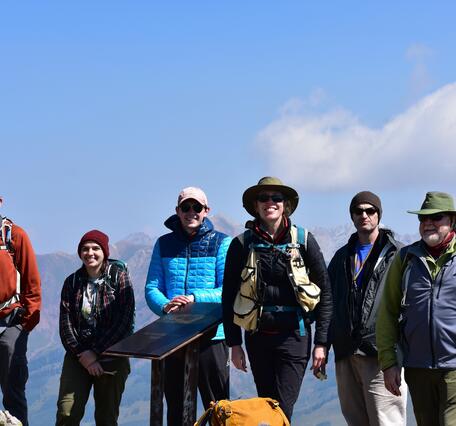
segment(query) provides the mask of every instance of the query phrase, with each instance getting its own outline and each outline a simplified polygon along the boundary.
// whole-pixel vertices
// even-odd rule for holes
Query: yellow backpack
[[[202,426],[206,425],[215,426],[255,426],[259,425],[264,426],[290,426],[289,421],[280,407],[278,402],[270,398],[264,398],[256,397],[256,398],[233,400],[235,401],[225,400],[221,400],[217,402],[212,402],[210,407],[198,420],[194,426]]]

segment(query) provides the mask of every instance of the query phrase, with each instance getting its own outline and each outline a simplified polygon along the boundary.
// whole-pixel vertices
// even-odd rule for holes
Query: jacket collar
[[[164,223],[165,226],[172,231],[177,234],[180,238],[185,239],[189,239],[189,237],[182,227],[180,220],[176,213],[168,218]],[[206,217],[203,221],[197,232],[191,239],[196,239],[194,238],[200,237],[213,230],[214,227],[211,221]]]
[[[284,226],[277,236],[273,239],[267,232],[262,229],[260,225],[258,220],[250,220],[246,222],[245,227],[253,232],[256,236],[265,241],[269,243],[275,244],[279,244],[283,242],[287,237],[290,233],[291,223],[290,219],[284,216]]]
[[[378,237],[374,243],[376,246],[380,246],[380,251],[386,245],[388,241],[394,246],[398,248],[400,244],[394,239],[394,235],[392,231],[388,229],[384,228],[380,228]],[[358,235],[355,231],[350,237],[348,241],[348,252],[351,254],[355,252],[356,243],[358,242]]]

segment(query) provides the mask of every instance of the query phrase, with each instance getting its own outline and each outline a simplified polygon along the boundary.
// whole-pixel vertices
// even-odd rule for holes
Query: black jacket
[[[308,232],[307,249],[301,248],[301,254],[308,270],[310,280],[321,288],[320,301],[313,313],[316,321],[316,330],[314,340],[315,344],[326,345],[328,331],[332,314],[331,288],[324,259],[318,244],[312,234]],[[240,287],[241,277],[241,272],[247,261],[249,249],[244,247],[239,238],[234,238],[229,247],[226,260],[222,296],[223,319],[226,341],[229,347],[242,344],[241,328],[233,323],[233,302]],[[264,305],[298,306],[295,296],[293,287],[287,273],[287,260],[280,251],[272,249],[257,250],[261,266],[258,277],[265,286]],[[291,330],[299,328],[298,318],[295,312],[283,312],[273,313],[264,311],[260,321],[260,330],[280,331]],[[256,244],[266,242],[250,227],[248,222],[247,226],[252,229],[252,243]],[[291,242],[291,236],[289,230],[280,243],[285,244]]]
[[[377,356],[377,350],[375,338],[375,327],[377,314],[383,290],[386,273],[395,253],[402,245],[395,240],[391,231],[386,229],[380,229],[379,235],[376,240],[370,254],[364,263],[360,298],[360,303],[356,303],[357,295],[353,284],[352,269],[355,253],[355,247],[358,240],[357,232],[353,234],[346,245],[339,249],[333,257],[328,267],[331,284],[334,307],[333,319],[331,323],[329,342],[334,348],[336,362],[355,353],[358,349],[369,356]]]

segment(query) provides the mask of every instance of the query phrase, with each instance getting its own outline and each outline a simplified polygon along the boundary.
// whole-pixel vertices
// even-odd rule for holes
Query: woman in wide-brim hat
[[[310,321],[302,322],[303,312],[298,303],[287,269],[289,254],[286,249],[291,242],[291,222],[290,217],[297,207],[299,200],[298,192],[274,177],[263,177],[258,183],[245,191],[242,198],[244,208],[255,218],[246,223],[247,231],[233,240],[227,254],[222,298],[223,314],[226,342],[232,349],[232,360],[235,367],[240,370],[247,371],[241,328],[233,323],[233,304],[241,284],[241,273],[246,264],[249,253],[249,247],[254,247],[258,261],[257,288],[264,289],[262,300],[262,311],[257,332],[245,332],[245,345],[259,396],[276,399],[290,420],[310,355],[311,341]],[[316,323],[312,366],[315,374],[321,377],[324,373],[326,354],[327,333],[332,313],[332,304],[330,286],[325,263],[319,246],[311,233],[307,233],[306,244],[300,246],[299,251],[309,271],[309,279],[321,288],[320,302],[314,312]]]

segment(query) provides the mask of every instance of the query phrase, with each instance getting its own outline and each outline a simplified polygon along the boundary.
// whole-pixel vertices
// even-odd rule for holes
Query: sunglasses
[[[201,213],[204,208],[206,208],[204,206],[198,203],[182,203],[179,207],[183,213],[188,213],[191,209],[196,213]]]
[[[268,195],[270,194],[259,194],[257,198],[258,201],[264,203],[270,201],[268,200],[272,200],[275,203],[283,202],[284,200],[284,196],[280,194]]]
[[[354,208],[353,212],[357,215],[360,216],[365,212],[368,216],[373,216],[376,212],[377,214],[377,209],[373,208],[374,207],[364,209],[360,208],[356,207],[358,208]]]
[[[438,213],[440,214],[426,215],[418,215],[418,219],[420,222],[424,222],[428,219],[429,219],[433,222],[437,222],[441,221],[444,217],[446,215]]]

